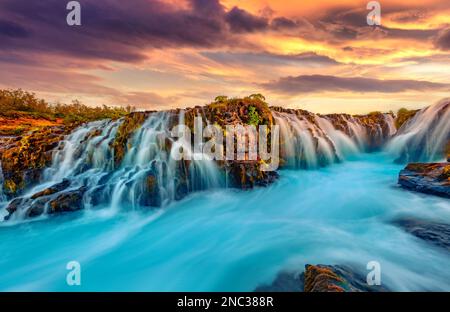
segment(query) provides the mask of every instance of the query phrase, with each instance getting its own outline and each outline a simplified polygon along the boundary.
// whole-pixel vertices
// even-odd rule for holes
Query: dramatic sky
[[[142,109],[160,109],[201,105],[211,101],[217,95],[240,96],[262,92],[272,105],[306,109],[316,112],[339,112],[362,113],[377,110],[396,110],[401,107],[420,108],[450,95],[450,0],[402,0],[380,1],[382,12],[381,27],[368,26],[366,21],[368,1],[344,0],[327,1],[277,0],[81,0],[81,26],[69,27],[66,22],[68,0],[0,0],[0,88],[21,88],[34,92],[52,102],[68,102],[76,98],[90,105],[132,105]]]

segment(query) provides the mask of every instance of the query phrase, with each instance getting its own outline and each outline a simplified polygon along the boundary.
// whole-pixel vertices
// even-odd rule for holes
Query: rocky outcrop
[[[327,265],[306,265],[304,275],[304,292],[370,292],[388,291],[385,287],[376,285],[370,286],[367,284],[365,276],[358,273],[348,266],[337,265],[333,266]]]
[[[263,160],[249,160],[248,154],[241,160],[217,161],[219,173],[206,182],[198,177],[214,166],[207,166],[188,160],[179,161],[175,164],[167,159],[172,150],[174,141],[168,132],[182,119],[191,130],[194,130],[194,117],[201,116],[205,125],[212,124],[222,128],[226,140],[228,134],[226,130],[226,125],[236,125],[267,126],[270,133],[275,122],[273,111],[291,112],[306,119],[317,127],[312,131],[320,132],[313,142],[317,148],[326,140],[332,150],[335,147],[329,136],[321,129],[322,117],[330,121],[335,128],[350,135],[354,130],[348,123],[358,122],[373,138],[375,146],[380,138],[385,136],[388,130],[385,115],[376,113],[365,116],[352,116],[343,114],[325,115],[321,116],[302,110],[292,110],[280,108],[270,108],[261,94],[255,94],[244,98],[233,98],[219,97],[212,103],[205,106],[159,112],[133,112],[112,123],[104,123],[100,122],[78,129],[60,145],[60,141],[70,132],[72,126],[45,127],[37,131],[22,136],[1,140],[0,151],[3,186],[2,192],[11,200],[8,207],[9,217],[20,211],[24,216],[33,217],[45,213],[55,213],[83,209],[85,199],[89,205],[94,206],[110,203],[115,187],[119,180],[118,171],[123,169],[123,175],[130,173],[130,180],[124,185],[124,189],[133,188],[133,196],[124,196],[124,200],[131,200],[133,205],[147,207],[159,207],[171,200],[180,200],[191,192],[224,185],[241,189],[250,189],[261,186],[266,186],[277,180],[279,174],[274,171],[262,171]],[[23,196],[23,190],[40,181],[42,169],[50,165],[54,151],[60,151],[58,158],[65,157],[65,145],[74,148],[67,150],[74,167],[67,176],[72,181],[64,181],[40,192],[29,196]],[[149,133],[158,133],[153,141],[149,143],[159,156],[152,160],[154,164],[127,164],[126,168],[123,163],[126,154]],[[92,169],[98,169],[105,174],[86,189],[80,185],[88,183],[77,178],[80,174]],[[318,155],[318,164],[327,163],[322,156]],[[271,145],[269,134],[268,138],[269,154]],[[238,140],[235,138],[235,154]],[[138,171],[138,176],[131,178]],[[196,134],[192,131],[193,139]]]
[[[404,122],[393,139],[388,144],[387,149],[390,153],[396,156],[396,163],[426,162],[435,161],[445,157],[448,153],[448,145],[450,141],[450,99],[444,99],[433,105],[414,113],[414,117]]]
[[[16,198],[10,202],[6,209],[8,214],[4,219],[9,220],[15,213],[19,213],[26,218],[33,218],[41,215],[45,213],[50,214],[80,210],[84,208],[83,197],[87,189],[85,186],[79,187],[69,188],[71,183],[67,180],[63,180],[63,181],[30,196]]]
[[[251,189],[258,186],[267,186],[271,184],[277,180],[279,176],[276,171],[261,171],[260,166],[261,164],[257,161],[227,161],[224,166],[228,177],[228,182],[230,186],[242,189]]]
[[[348,266],[340,265],[313,265],[307,264],[303,273],[284,272],[280,273],[272,284],[258,287],[254,291],[263,292],[314,292],[373,292],[388,291],[388,289],[382,286],[369,286],[364,275],[360,274]]]
[[[310,132],[323,132],[320,126],[317,118],[321,118],[326,120],[331,123],[334,128],[344,133],[349,137],[354,139],[358,136],[364,136],[364,140],[368,150],[373,150],[378,149],[384,145],[387,141],[396,131],[394,124],[394,118],[392,114],[386,114],[379,112],[375,112],[365,115],[333,114],[328,114],[324,115],[320,114],[316,114],[300,109],[288,109],[280,107],[270,107],[274,112],[281,113],[285,113],[297,116],[297,118],[305,120],[309,123],[311,127]],[[326,140],[328,139],[326,135],[321,134],[322,138]]]
[[[409,190],[443,197],[450,198],[450,163],[412,163],[407,165],[405,169],[400,172],[398,182],[401,186]]]
[[[412,218],[404,218],[393,221],[393,224],[398,226],[402,228],[407,232],[415,236],[424,241],[444,249],[450,252],[450,224],[436,222],[424,220],[420,220]]]
[[[256,126],[261,125],[266,125],[270,127],[273,123],[273,117],[270,108],[261,95],[253,95],[248,97],[242,98],[228,99],[225,97],[218,97],[215,102],[205,106],[186,109],[185,117],[186,125],[192,129],[194,125],[194,117],[201,116],[205,122],[207,119],[210,124],[215,124],[223,128],[228,125],[252,125]]]
[[[115,139],[112,145],[114,152],[114,161],[117,168],[122,161],[124,157],[127,150],[132,147],[129,144],[129,140],[135,131],[142,126],[142,125],[151,113],[152,112],[134,112],[124,117],[124,119],[119,128]]]
[[[0,154],[3,176],[3,187],[6,197],[11,198],[17,196],[27,187],[34,184],[39,181],[41,175],[42,169],[46,167],[51,163],[53,150],[57,147],[59,143],[69,131],[68,127],[59,126],[55,127],[48,127],[28,133],[26,135],[15,137],[11,137],[3,141],[0,147]]]

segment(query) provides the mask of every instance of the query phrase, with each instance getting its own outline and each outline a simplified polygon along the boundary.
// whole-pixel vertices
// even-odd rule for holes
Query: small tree
[[[258,99],[264,102],[265,102],[266,98],[261,94],[259,93],[257,94],[253,94],[248,97],[251,99]]]
[[[227,101],[228,99],[228,97],[223,95],[219,96],[218,95],[215,99],[215,102],[218,103],[223,103]]]

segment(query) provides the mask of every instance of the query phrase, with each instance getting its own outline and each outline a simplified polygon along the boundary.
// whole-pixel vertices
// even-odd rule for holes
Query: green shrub
[[[89,107],[76,100],[69,104],[59,104],[52,105],[43,100],[36,97],[34,93],[30,93],[19,89],[15,90],[0,90],[0,116],[14,118],[26,117],[40,119],[55,120],[57,117],[63,119],[65,123],[84,122],[108,118],[117,119],[127,114],[134,109],[130,107],[111,107],[103,105],[102,107]]]
[[[257,126],[258,125],[260,124],[261,120],[261,119],[258,112],[254,106],[249,106],[248,111],[248,115],[249,119],[248,120],[248,124]]]

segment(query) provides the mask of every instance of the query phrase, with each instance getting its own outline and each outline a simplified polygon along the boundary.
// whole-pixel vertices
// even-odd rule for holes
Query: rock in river
[[[369,286],[364,275],[359,273],[351,267],[343,265],[314,265],[306,264],[304,272],[300,274],[291,272],[284,272],[280,273],[272,284],[261,286],[254,290],[258,292],[345,292],[373,292],[388,291],[388,289],[382,286]]]
[[[445,249],[450,252],[450,224],[441,223],[424,220],[420,220],[409,218],[394,220],[393,224],[399,226],[409,233],[425,241]]]
[[[443,197],[450,198],[450,163],[412,163],[405,166],[407,167],[400,172],[398,183],[403,187],[410,190]]]

